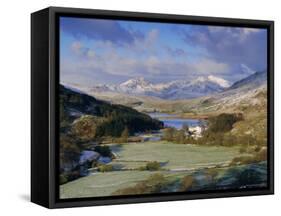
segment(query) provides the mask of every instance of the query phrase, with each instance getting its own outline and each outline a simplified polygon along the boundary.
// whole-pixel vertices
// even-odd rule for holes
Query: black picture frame
[[[101,10],[68,8],[54,7],[50,7],[36,12],[31,15],[31,201],[48,208],[55,208],[118,204],[169,201],[176,200],[186,200],[212,198],[231,197],[274,194],[274,21],[269,21],[223,18],[179,15],[147,13]],[[58,153],[59,149],[58,140],[58,110],[59,74],[59,42],[58,19],[60,16],[83,17],[88,17],[108,19],[129,20],[137,20],[151,22],[178,23],[182,23],[206,25],[227,26],[247,27],[256,28],[266,28],[268,33],[267,49],[268,69],[268,150],[268,187],[264,189],[244,190],[210,191],[182,193],[169,193],[145,195],[103,197],[89,198],[59,199],[58,194],[58,166]]]

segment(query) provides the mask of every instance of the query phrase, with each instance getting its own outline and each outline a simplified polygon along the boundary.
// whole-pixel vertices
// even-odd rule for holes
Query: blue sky
[[[150,22],[122,21],[81,18],[61,17],[60,22],[60,76],[62,82],[73,83],[90,86],[98,84],[117,84],[136,77],[142,77],[154,83],[167,82],[175,80],[191,80],[201,76],[214,75],[225,79],[230,82],[234,82],[247,76],[256,71],[265,70],[267,66],[267,59],[266,55],[267,45],[267,33],[265,29],[210,26],[179,24],[154,23]]]

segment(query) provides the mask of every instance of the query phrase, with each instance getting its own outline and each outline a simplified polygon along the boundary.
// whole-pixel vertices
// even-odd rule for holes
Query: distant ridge
[[[235,89],[245,87],[256,87],[260,85],[265,84],[267,80],[267,74],[265,70],[264,71],[256,72],[247,77],[236,82],[230,87],[229,86],[230,91],[231,89]]]

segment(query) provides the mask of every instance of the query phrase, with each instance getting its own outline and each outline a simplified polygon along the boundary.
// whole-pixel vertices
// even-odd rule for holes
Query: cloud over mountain
[[[190,25],[182,25],[159,23],[106,20],[99,19],[69,18],[65,17],[60,20],[61,30],[61,62],[60,67],[61,79],[67,82],[74,80],[78,80],[85,85],[114,83],[115,84],[132,78],[141,76],[154,83],[161,82],[167,82],[175,80],[190,80],[200,76],[207,76],[211,75],[221,77],[232,82],[239,80],[247,76],[253,71],[264,70],[267,64],[266,59],[266,31],[262,29]]]

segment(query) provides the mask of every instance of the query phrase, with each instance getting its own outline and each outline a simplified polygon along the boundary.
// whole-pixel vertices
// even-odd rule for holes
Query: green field
[[[195,145],[177,144],[160,141],[158,142],[130,143],[126,144],[121,144],[111,145],[111,149],[117,154],[117,159],[112,162],[112,165],[119,165],[119,167],[128,168],[136,168],[144,164],[149,161],[157,161],[162,163],[162,168],[172,170],[190,169],[194,169],[216,165],[221,164],[221,165],[225,164],[229,162],[235,157],[239,155],[238,148],[234,147],[207,146],[209,147]]]
[[[157,173],[161,173],[166,177],[181,177],[192,172],[194,170],[201,168],[209,168],[218,165],[223,165],[228,163],[235,157],[239,155],[238,148],[234,147],[217,147],[213,146],[207,147],[182,144],[176,144],[164,142],[159,142],[132,143],[124,144],[114,144],[110,145],[112,150],[116,153],[117,157],[111,164],[121,171],[116,171],[103,173],[97,172],[85,177],[80,178],[76,180],[60,186],[60,197],[64,198],[85,197],[108,196],[119,189],[133,186],[139,182],[145,180],[152,174]],[[161,163],[163,170],[151,172],[149,171],[125,170],[128,169],[134,169],[144,165],[149,161],[157,161]]]

